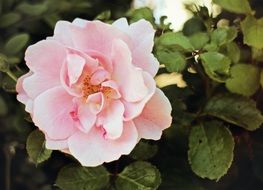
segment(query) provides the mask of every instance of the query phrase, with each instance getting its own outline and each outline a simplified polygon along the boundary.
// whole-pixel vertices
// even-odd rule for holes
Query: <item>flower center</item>
[[[101,90],[101,86],[100,84],[98,85],[92,85],[90,82],[91,77],[88,75],[83,79],[82,84],[82,91],[84,98],[86,98],[90,95],[98,92]]]

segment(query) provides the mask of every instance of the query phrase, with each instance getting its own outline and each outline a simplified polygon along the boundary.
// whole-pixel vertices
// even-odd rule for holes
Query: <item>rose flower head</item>
[[[28,47],[25,54],[25,61],[31,71],[19,78],[16,89],[18,93],[17,99],[25,105],[25,110],[29,112],[35,125],[45,134],[46,144],[47,149],[59,150],[72,155],[84,166],[95,166],[118,159],[122,155],[129,154],[141,138],[157,140],[161,137],[162,131],[171,125],[171,105],[161,90],[157,88],[154,79],[160,65],[151,52],[154,44],[154,30],[151,24],[145,20],[141,20],[129,25],[125,18],[121,18],[111,25],[98,21],[89,21],[81,19],[75,19],[72,23],[65,21],[60,21],[56,24],[53,36]]]

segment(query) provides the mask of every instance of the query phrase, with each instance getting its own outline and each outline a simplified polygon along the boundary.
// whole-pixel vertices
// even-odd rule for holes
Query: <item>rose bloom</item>
[[[129,154],[141,138],[159,140],[163,130],[171,125],[171,106],[168,100],[160,89],[156,88],[156,84],[153,78],[157,74],[159,63],[151,52],[154,44],[154,30],[151,24],[144,19],[129,25],[125,18],[121,18],[111,25],[98,21],[89,21],[81,19],[75,19],[72,23],[65,21],[58,21],[55,27],[54,35],[29,47],[25,54],[25,61],[31,71],[19,78],[16,89],[18,93],[17,99],[25,105],[25,110],[29,112],[35,125],[45,134],[46,142],[46,148],[65,152],[74,156],[83,166],[95,166],[118,159],[122,155]]]

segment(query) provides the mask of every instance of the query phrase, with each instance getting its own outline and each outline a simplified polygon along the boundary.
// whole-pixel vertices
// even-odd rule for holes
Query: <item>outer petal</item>
[[[17,97],[18,101],[19,101],[24,104],[26,104],[26,102],[27,102],[29,98],[23,87],[23,83],[24,79],[32,75],[34,73],[30,71],[29,72],[19,78],[16,85],[16,90],[18,94]]]
[[[128,32],[130,36],[132,39],[135,48],[139,46],[137,45],[141,46],[141,44],[144,44],[144,48],[143,52],[146,53],[150,53],[152,50],[154,43],[154,37],[155,31],[151,23],[143,19],[131,24]]]
[[[113,69],[114,68],[112,75],[113,80],[116,81],[119,86],[120,91],[124,99],[129,102],[134,102],[142,100],[147,94],[148,90],[145,84],[144,83],[143,75],[143,71],[140,69],[133,66],[131,62],[132,61],[130,51],[128,47],[124,42],[120,40],[113,41],[112,54]]]
[[[47,90],[60,85],[60,81],[57,79],[57,75],[56,77],[48,74],[46,75],[43,73],[35,73],[30,76],[24,79],[23,83],[23,87],[24,89],[27,93],[29,97],[33,99],[37,97],[40,94],[46,91]]]
[[[67,21],[58,21],[55,26],[54,32],[54,36],[52,37],[47,38],[50,39],[55,40],[63,44],[68,46],[73,47],[73,45],[70,29],[70,25],[72,25],[73,24]]]
[[[116,139],[120,137],[123,131],[123,119],[124,107],[120,100],[111,100],[108,104],[106,108],[104,108],[104,109],[99,116],[97,124],[100,125],[102,125],[106,132],[105,137],[111,139]]]
[[[55,41],[49,40],[44,40],[28,47],[25,54],[25,60],[27,65],[30,69],[31,71],[43,74],[47,74],[53,76],[58,80],[59,80],[59,73],[63,63],[66,57],[66,50],[62,45]]]
[[[151,99],[146,105],[141,115],[135,119],[133,120],[136,126],[140,138],[157,140],[160,139],[163,130],[167,128],[171,125],[172,120],[171,113],[171,105],[168,99],[167,98],[160,89],[157,88],[155,93]]]
[[[147,102],[151,99],[154,94],[156,90],[156,84],[154,80],[150,74],[146,72],[143,73],[144,79],[145,85],[146,85],[148,89],[148,93],[143,100],[136,102],[128,102],[124,100],[122,101],[124,105],[125,109],[124,118],[125,121],[127,121],[131,120],[140,115],[143,110],[144,107]]]
[[[60,140],[65,139],[72,135],[76,131],[75,122],[70,115],[71,110],[72,110],[74,105],[72,101],[72,97],[61,87],[55,87],[49,90],[48,90],[41,94],[36,98],[34,102],[33,115],[33,120],[36,125],[48,136],[52,139],[56,140]]]
[[[115,140],[105,139],[103,133],[104,133],[102,129],[97,127],[94,128],[87,134],[80,132],[77,133],[71,137],[70,137],[68,142],[69,146],[69,150],[72,155],[78,159],[80,163],[84,166],[96,166],[100,165],[105,162],[110,162],[119,159],[119,156],[129,154],[136,144],[138,140],[138,136],[136,128],[132,122],[125,122],[124,125],[124,129],[121,137]]]
[[[30,69],[33,73],[32,75],[25,78],[22,83],[23,88],[29,97],[33,99],[46,90],[54,87],[60,85],[60,79],[59,75],[61,67],[65,60],[66,56],[66,49],[58,43],[54,41],[48,40],[44,40],[46,41],[41,41],[33,45],[28,48],[25,54],[26,63]]]
[[[65,140],[55,140],[51,139],[46,135],[45,134],[46,143],[46,147],[47,149],[56,150],[60,150],[67,149],[68,147],[67,139]]]
[[[151,53],[153,48],[154,42],[154,35],[155,31],[152,26],[149,22],[143,19],[139,21],[134,23],[129,26],[127,21],[125,18],[121,18],[117,20],[112,24],[112,25],[118,28],[126,33],[131,37],[132,41],[132,45],[130,45],[131,50],[132,54],[132,61],[134,65],[141,68],[145,71],[149,72],[152,76],[155,76],[157,72],[159,67],[159,63],[152,53]]]
[[[78,18],[77,18],[73,20],[72,24],[77,25],[75,26],[85,27],[85,26],[89,21],[84,19]]]
[[[100,21],[93,21],[91,22],[87,22],[85,26],[81,26],[81,27],[75,25],[71,25],[70,29],[73,42],[75,47],[77,47],[81,50],[83,51],[94,50],[104,54],[105,55],[109,55],[111,48],[112,42],[117,39],[121,39],[125,41],[126,43],[130,43],[130,39],[128,35],[114,27],[108,24],[104,23]]]
[[[123,18],[118,19],[112,23],[112,25],[120,30],[121,30],[126,33],[128,33],[129,27],[129,25],[127,19],[123,17]]]

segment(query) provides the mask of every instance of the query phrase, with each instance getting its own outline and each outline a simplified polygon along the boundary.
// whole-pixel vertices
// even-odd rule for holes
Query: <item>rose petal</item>
[[[56,150],[67,149],[68,147],[67,139],[65,140],[56,140],[50,139],[46,134],[45,136],[46,141],[45,144],[47,149]]]
[[[77,25],[75,26],[85,27],[86,25],[89,21],[85,20],[86,19],[77,18],[73,20],[72,24]]]
[[[117,85],[113,80],[109,80],[104,82],[101,84],[102,87],[106,87],[106,90],[102,90],[104,91],[104,96],[105,94],[106,98],[115,99],[119,99],[121,97],[121,93],[120,95],[119,90]]]
[[[129,26],[128,22],[126,18],[120,18],[118,19],[112,23],[112,27],[113,26],[119,29],[119,30],[123,30],[121,31],[128,33]]]
[[[71,54],[67,56],[67,62],[69,82],[69,86],[77,82],[82,73],[83,69],[85,65],[85,59],[78,55],[74,54]]]
[[[79,80],[83,79],[82,76],[84,77],[87,75],[92,75],[93,72],[97,69],[98,65],[98,61],[89,56],[78,51],[73,49],[69,49],[70,54],[69,57],[75,56],[75,60],[68,61],[63,64],[60,73],[60,82],[67,92],[73,96],[79,97],[83,96],[82,91],[80,87],[82,85],[77,83],[82,81]],[[69,83],[75,83],[73,84],[69,85],[71,84]],[[84,75],[81,74],[85,73],[84,74]],[[71,80],[72,82],[69,81]]]
[[[16,85],[16,90],[18,94],[17,95],[17,100],[22,103],[25,104],[26,104],[29,99],[30,99],[28,95],[24,89],[23,87],[23,83],[24,79],[32,75],[34,73],[30,71],[29,72],[19,78]]]
[[[105,55],[110,55],[112,43],[115,39],[121,39],[125,41],[126,43],[130,43],[130,39],[128,35],[114,27],[108,24],[104,23],[100,21],[93,21],[91,22],[87,22],[85,26],[83,27],[73,25],[72,24],[70,29],[71,31],[72,40],[73,40],[75,47],[79,47],[77,48],[84,51],[90,50],[97,51]]]
[[[43,131],[51,138],[55,140],[60,140],[65,139],[72,135],[76,131],[75,122],[71,117],[70,113],[74,105],[72,101],[72,97],[61,87],[55,87],[48,90],[41,94],[34,100],[33,117],[33,122]]]
[[[152,51],[154,43],[154,37],[155,31],[151,24],[147,21],[143,19],[142,19],[137,22],[133,23],[129,26],[126,18],[121,18],[117,20],[112,24],[112,25],[116,27],[129,35],[132,40],[132,45],[129,45],[130,49],[132,53],[132,61],[134,65],[141,68],[145,71],[149,72],[152,76],[155,76],[159,68],[159,63],[157,59],[153,56]]]
[[[70,26],[73,24],[67,21],[58,21],[55,26],[54,31],[54,36],[46,38],[48,39],[57,41],[65,45],[72,47],[74,47],[72,40],[70,28]]]
[[[112,79],[117,82],[118,85],[123,98],[127,101],[130,102],[134,102],[142,100],[147,94],[148,90],[145,84],[144,85],[143,75],[143,71],[140,69],[133,66],[131,62],[131,55],[130,51],[128,47],[124,42],[120,40],[117,40],[113,42],[112,53],[112,58],[113,66],[114,70],[112,74]]]
[[[57,79],[57,75],[56,77],[52,75],[46,75],[43,73],[35,73],[30,76],[26,77],[23,81],[23,85],[22,83],[23,88],[30,98],[33,99],[37,97],[40,94],[46,91],[47,90],[60,85],[60,81]]]
[[[167,98],[160,89],[157,88],[155,93],[148,103],[145,106],[143,111],[141,115],[133,120],[138,131],[139,136],[140,138],[157,140],[160,139],[163,130],[169,127],[170,127],[172,120],[171,113],[171,109],[172,109],[169,101]]]
[[[86,133],[90,131],[90,130],[94,125],[96,121],[96,117],[97,118],[95,114],[91,111],[89,105],[87,104],[80,104],[78,109],[78,113],[77,114],[82,127],[81,128],[82,131]]]
[[[100,92],[96,93],[95,93],[88,96],[86,103],[87,103],[89,107],[91,112],[96,115],[97,114],[101,111],[104,105],[104,97],[102,93]]]
[[[110,73],[105,70],[106,69],[100,68],[98,69],[96,69],[98,70],[94,72],[91,78],[90,83],[93,85],[98,85],[107,79],[111,78],[110,77]]]
[[[95,127],[87,134],[79,132],[70,137],[68,142],[69,146],[69,150],[72,155],[78,159],[80,163],[84,166],[96,166],[100,165],[105,162],[110,162],[119,159],[120,155],[128,155],[135,146],[138,141],[138,136],[136,128],[132,122],[124,122],[124,129],[121,137],[115,140],[107,139],[104,138],[103,132],[101,128]]]
[[[104,108],[100,114],[99,113],[97,125],[102,125],[106,132],[105,137],[111,139],[116,139],[120,137],[122,133],[123,129],[123,119],[124,107],[120,100],[111,100],[108,104],[106,108]]]
[[[124,116],[124,120],[127,121],[131,120],[140,115],[143,110],[143,109],[145,105],[151,98],[155,92],[156,90],[156,84],[154,80],[150,74],[146,72],[143,72],[144,82],[148,89],[148,93],[143,100],[136,102],[128,102],[124,100],[122,101],[124,105],[125,109]]]
[[[61,67],[65,60],[66,56],[66,50],[62,45],[55,41],[51,40],[44,40],[28,47],[25,53],[25,60],[27,65],[30,69],[32,71],[35,73],[47,74],[54,77],[54,79],[60,80],[59,79],[59,75]]]

